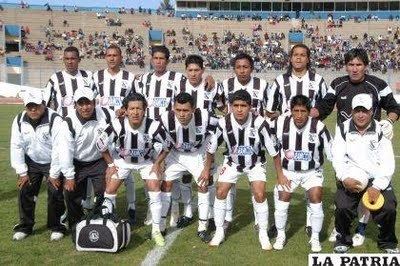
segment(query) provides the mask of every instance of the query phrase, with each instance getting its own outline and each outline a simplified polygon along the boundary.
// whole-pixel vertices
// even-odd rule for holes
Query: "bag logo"
[[[98,241],[99,239],[99,235],[98,231],[94,230],[91,230],[89,233],[89,240],[94,243]]]

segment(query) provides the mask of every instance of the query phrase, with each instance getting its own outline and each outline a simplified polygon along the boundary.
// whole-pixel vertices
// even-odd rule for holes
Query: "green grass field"
[[[46,195],[45,184],[42,188],[37,206],[35,231],[33,235],[22,241],[18,242],[12,241],[13,227],[18,221],[16,177],[14,170],[10,167],[9,154],[9,145],[10,131],[13,118],[23,106],[9,106],[1,105],[0,110],[0,171],[2,175],[0,179],[0,265],[35,265],[39,264],[54,265],[100,264],[105,265],[137,265],[145,258],[147,253],[154,247],[153,243],[149,238],[151,228],[143,225],[145,205],[142,182],[137,178],[137,205],[138,215],[137,224],[133,229],[131,242],[128,248],[117,254],[93,253],[76,252],[69,236],[58,242],[49,242],[50,233],[46,228]],[[183,231],[177,238],[161,261],[162,265],[202,264],[225,265],[229,264],[256,265],[306,265],[309,251],[308,239],[304,231],[305,217],[305,208],[304,191],[298,190],[293,197],[289,213],[287,232],[288,242],[283,251],[274,251],[266,252],[262,251],[259,245],[257,236],[253,228],[253,213],[247,179],[241,178],[238,187],[234,222],[225,242],[218,248],[210,248],[196,237],[197,224],[194,223]],[[325,219],[321,239],[324,253],[332,253],[332,243],[328,242],[327,238],[333,227],[334,216],[333,199],[335,191],[333,170],[329,161],[325,166],[325,174],[324,205]],[[367,229],[367,238],[363,247],[351,249],[352,253],[375,253],[380,251],[376,246],[377,229],[371,222]],[[273,221],[272,196],[272,188],[275,181],[269,164],[268,169],[267,191],[270,208],[270,221]],[[125,217],[125,194],[122,188],[118,198],[118,211],[121,217]],[[400,155],[400,127],[398,122],[395,128],[394,149],[396,155]],[[400,198],[400,175],[397,170],[393,180],[397,198]],[[327,122],[330,129],[333,128],[335,116],[333,114]],[[398,217],[396,233],[400,237],[400,221]],[[400,158],[396,158],[397,164]]]

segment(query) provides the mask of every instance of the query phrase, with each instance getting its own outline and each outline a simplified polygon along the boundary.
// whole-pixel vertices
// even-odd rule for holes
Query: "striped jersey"
[[[227,147],[227,151],[226,155],[228,160],[228,164],[233,162],[238,165],[237,170],[241,172],[246,169],[251,169],[258,163],[266,163],[265,149],[273,157],[277,155],[278,153],[271,138],[269,126],[265,119],[260,116],[250,113],[246,122],[242,126],[237,122],[233,114],[229,113],[224,117],[220,119],[215,133],[210,140],[210,144],[208,148],[209,153],[214,154],[217,150],[218,146],[225,142]]]
[[[89,119],[83,119],[77,111],[71,113],[64,119],[62,131],[60,134],[62,135],[61,145],[59,147],[60,151],[60,155],[61,170],[66,178],[73,178],[75,174],[74,161],[86,163],[97,161],[102,158],[101,153],[97,150],[96,145],[97,140],[100,136],[100,135],[111,121],[112,117],[108,109],[97,106]]]
[[[290,113],[290,102],[293,97],[297,95],[302,95],[307,96],[310,100],[312,106],[315,106],[316,101],[323,98],[326,94],[328,90],[325,82],[322,76],[316,73],[311,71],[307,71],[307,73],[301,77],[298,77],[289,73],[285,73],[278,76],[275,80],[271,86],[268,97],[267,106],[267,111],[270,112],[279,111],[283,114],[284,113]]]
[[[190,84],[189,79],[182,78],[179,85],[176,89],[175,93],[178,94],[182,92],[189,93],[193,98],[195,103],[195,107],[206,110],[210,112],[214,113],[215,109],[217,106],[217,102],[220,98],[217,87],[210,91],[206,90],[206,83],[204,79],[196,88]]]
[[[183,74],[172,71],[168,71],[158,78],[154,72],[150,72],[143,75],[138,83],[138,92],[141,92],[145,97],[148,103],[147,116],[154,119],[159,119],[163,113],[172,109],[173,100],[175,93],[175,89],[178,87],[183,76]]]
[[[97,71],[93,74],[94,86],[97,92],[97,97],[96,97],[98,105],[102,107],[108,108],[114,111],[121,108],[123,99],[130,93],[135,91],[134,82],[134,74],[122,69],[115,75],[112,75],[105,69]]]
[[[295,124],[292,116],[279,116],[275,122],[275,126],[272,132],[276,139],[278,148],[280,149],[282,164],[283,168],[290,171],[305,171],[320,168],[324,162],[324,158],[323,151],[325,150],[328,159],[331,160],[331,152],[332,138],[326,126],[320,121],[314,118],[309,117],[305,125],[300,130]]]
[[[252,111],[263,116],[265,108],[267,97],[268,85],[267,81],[264,80],[257,77],[252,77],[247,85],[243,85],[238,81],[237,77],[232,77],[223,81],[219,85],[219,92],[222,96],[222,105],[228,105],[229,101],[229,96],[233,93],[238,90],[246,90],[251,95],[252,101]]]
[[[78,70],[77,74],[73,76],[65,71],[61,71],[57,72],[51,76],[46,88],[45,97],[46,105],[57,112],[59,114],[64,117],[70,113],[75,111],[74,104],[73,96],[75,91],[79,88],[87,87],[88,89],[93,87],[92,73],[88,71],[82,70]]]
[[[203,109],[197,108],[194,113],[191,120],[187,126],[184,126],[180,123],[175,114],[173,110],[166,113],[161,116],[161,120],[166,131],[168,136],[169,147],[174,149],[180,152],[195,152],[199,150],[199,149],[203,149],[208,142],[209,137],[215,130],[218,120],[217,118],[211,115],[208,111]]]
[[[164,147],[166,137],[166,133],[161,123],[150,118],[144,117],[141,126],[137,129],[132,128],[127,117],[122,117],[124,118],[115,119],[108,126],[97,141],[97,148],[101,151],[106,151],[109,147],[114,146],[115,150],[110,152],[118,159],[121,158],[127,163],[136,165],[151,162],[155,155],[154,143],[162,143]]]

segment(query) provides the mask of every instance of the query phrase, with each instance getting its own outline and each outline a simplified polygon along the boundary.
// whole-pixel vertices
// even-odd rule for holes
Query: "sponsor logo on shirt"
[[[159,97],[154,97],[152,101],[152,107],[161,108],[167,108],[169,106],[170,100],[169,98]]]
[[[191,142],[184,142],[179,146],[180,145],[176,145],[176,147],[177,149],[190,150],[193,148],[195,144]]]
[[[300,151],[286,150],[284,153],[286,159],[290,160],[299,161],[311,161],[312,159],[311,152],[309,151]]]
[[[122,106],[122,97],[116,96],[103,96],[105,97],[101,97],[99,104],[104,107],[115,106],[119,107]]]
[[[127,157],[127,156],[139,158],[137,157],[143,157],[145,154],[145,150],[141,149],[120,149],[119,152],[118,152],[121,157]]]
[[[235,154],[239,156],[253,155],[254,153],[253,148],[250,146],[243,145],[239,146],[238,145],[235,149],[234,147],[233,154]]]

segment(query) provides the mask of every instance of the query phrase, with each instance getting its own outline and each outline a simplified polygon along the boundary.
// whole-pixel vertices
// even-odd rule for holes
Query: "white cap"
[[[31,88],[33,89],[26,90],[23,95],[23,98],[24,106],[28,105],[30,103],[38,104],[42,104],[43,100],[43,94],[41,90],[39,89]]]
[[[354,96],[352,100],[352,109],[354,109],[357,107],[363,107],[368,110],[370,110],[372,107],[372,97],[368,94],[359,94],[355,96]]]
[[[91,101],[95,98],[95,96],[93,90],[89,88],[84,87],[82,88],[78,88],[75,92],[73,97],[75,102],[82,98],[86,98]]]

